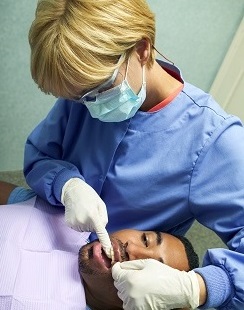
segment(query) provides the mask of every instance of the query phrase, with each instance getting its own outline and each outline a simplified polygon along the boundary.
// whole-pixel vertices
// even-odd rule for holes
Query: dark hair
[[[172,234],[174,236],[180,240],[184,246],[186,254],[188,260],[189,270],[199,267],[199,258],[193,247],[192,243],[184,236]],[[91,310],[100,310],[100,308],[95,308],[91,306],[88,304]],[[120,309],[116,307],[114,308],[110,308],[110,310],[115,310]]]
[[[192,243],[184,236],[178,235],[173,235],[177,238],[182,242],[185,248],[185,251],[188,259],[189,269],[190,270],[194,269],[199,267],[199,258],[193,247]]]

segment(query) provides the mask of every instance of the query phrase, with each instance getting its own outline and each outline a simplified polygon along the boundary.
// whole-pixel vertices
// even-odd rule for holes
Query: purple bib
[[[77,232],[66,226],[64,219],[64,212],[63,208],[53,207],[39,198],[34,197],[26,202],[4,206],[0,206],[0,309],[9,310],[80,310],[86,309],[84,289],[78,271],[78,252],[81,246],[85,244],[89,234]]]

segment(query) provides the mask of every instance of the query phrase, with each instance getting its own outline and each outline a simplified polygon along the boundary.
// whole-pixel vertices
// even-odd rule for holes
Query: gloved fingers
[[[139,260],[128,261],[122,262],[120,265],[121,269],[128,270],[142,270],[145,266],[146,262],[150,259],[137,259]]]
[[[127,280],[128,276],[135,272],[135,271],[140,270],[143,268],[144,264],[143,261],[145,260],[135,260],[133,261],[129,261],[120,263],[120,262],[115,263],[112,268],[112,276],[115,282],[121,283],[125,280]],[[129,264],[132,262],[137,262],[134,264]],[[115,286],[118,288],[116,285]]]
[[[120,268],[123,263],[121,263],[117,262],[112,268],[112,276],[114,280],[114,286],[116,287],[118,296],[123,302],[123,309],[128,310],[141,309],[145,309],[147,308],[143,308],[136,306],[135,305],[134,300],[135,299],[131,298],[129,291],[133,290],[135,277],[132,273],[137,272],[134,270],[129,270]],[[133,279],[132,281],[130,280]]]
[[[136,309],[132,304],[131,300],[129,298],[125,298],[125,291],[123,290],[119,291],[118,289],[117,293],[118,297],[122,300],[123,304],[123,309],[126,310],[136,310]],[[139,309],[138,307],[137,309]]]
[[[95,225],[95,227],[96,233],[103,249],[108,257],[112,259],[113,261],[114,257],[113,249],[110,238],[107,231],[103,225],[102,227],[101,223],[99,226],[97,222]]]
[[[102,223],[104,227],[106,226],[108,222],[108,218],[107,209],[106,205],[100,197],[99,196],[100,201],[98,203],[97,207],[98,215],[100,223]]]
[[[122,276],[124,273],[123,269],[121,269],[121,264],[120,262],[116,262],[112,267],[112,276],[115,282],[119,281]]]
[[[114,280],[114,285],[117,289],[119,298],[123,301],[123,306],[125,310],[138,309],[142,310],[149,309],[172,309],[190,306],[194,309],[199,305],[199,285],[197,285],[197,276],[191,272],[180,271],[165,265],[154,259],[147,259],[145,260],[130,261],[121,263],[116,263],[112,268],[112,276]]]

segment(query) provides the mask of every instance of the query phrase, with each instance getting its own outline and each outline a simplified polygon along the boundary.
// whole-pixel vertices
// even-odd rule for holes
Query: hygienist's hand
[[[123,262],[121,263],[117,262],[112,268],[112,275],[114,280],[114,284],[118,291],[118,295],[123,302],[123,309],[128,310],[170,309],[188,307],[194,309],[199,306],[199,286],[197,277],[194,271],[185,272],[170,267],[154,259],[146,259]]]
[[[62,189],[61,200],[62,203],[65,207],[65,219],[68,226],[78,231],[96,232],[103,249],[106,253],[108,257],[111,257],[111,253],[112,247],[110,239],[105,227],[108,222],[108,218],[106,206],[103,201],[92,187],[82,180],[78,178],[72,178],[66,182]]]

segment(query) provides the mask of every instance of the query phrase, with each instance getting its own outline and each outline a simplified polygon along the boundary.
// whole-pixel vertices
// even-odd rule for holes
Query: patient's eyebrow
[[[155,231],[156,237],[156,241],[157,245],[161,245],[163,240],[162,239],[162,233],[158,231]],[[162,257],[159,257],[158,260],[159,262],[164,263],[164,261]]]
[[[157,245],[161,245],[162,241],[162,236],[161,232],[157,231],[155,231],[156,237],[156,239]]]

